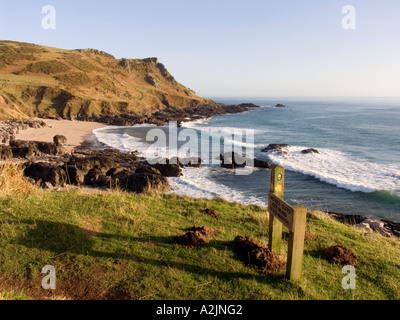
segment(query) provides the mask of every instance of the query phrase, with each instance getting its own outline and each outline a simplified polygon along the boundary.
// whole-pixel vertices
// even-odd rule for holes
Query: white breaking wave
[[[269,130],[258,130],[249,128],[227,127],[208,126],[206,127],[199,126],[199,124],[208,124],[210,119],[202,119],[183,123],[182,127],[195,130],[200,131],[203,139],[206,138],[216,136],[218,135],[223,136],[223,135],[227,136],[235,134],[239,135],[243,135],[245,142],[237,140],[240,137],[236,136],[234,141],[233,137],[231,138],[225,138],[225,140],[228,144],[235,145],[239,146],[243,148],[256,149],[257,145],[254,142],[254,135],[267,133]],[[249,135],[246,140],[247,133]],[[252,142],[248,142],[249,139]],[[251,138],[250,135],[253,135]]]
[[[172,189],[169,193],[184,196],[189,196],[195,198],[202,198],[211,199],[216,197],[219,198],[223,198],[230,202],[237,202],[246,205],[250,205],[250,204],[262,206],[267,206],[267,202],[253,196],[247,196],[243,193],[216,182],[212,178],[213,174],[223,174],[221,167],[217,165],[215,166],[205,166],[201,168],[183,168],[183,176],[178,178],[168,178]]]
[[[369,162],[365,160],[355,158],[349,154],[335,150],[327,149],[317,149],[321,154],[302,154],[302,150],[308,149],[308,147],[292,146],[293,147],[283,148],[287,155],[282,154],[278,152],[272,152],[267,155],[274,164],[282,165],[286,170],[297,172],[314,177],[324,182],[332,184],[338,187],[347,189],[354,192],[358,191],[368,193],[380,190],[391,191],[396,193],[400,191],[400,167],[393,165],[383,165]]]
[[[96,129],[93,132],[97,140],[102,143],[108,146],[119,150],[123,152],[129,152],[138,151],[138,155],[144,157],[147,149],[149,145],[148,143],[138,138],[133,137],[127,134],[119,134],[110,132],[110,129],[120,129],[121,127],[108,126],[104,128]],[[137,127],[148,127],[151,125],[138,125]]]
[[[183,176],[178,178],[168,178],[172,190],[168,193],[184,196],[189,196],[195,198],[202,198],[211,199],[216,197],[225,199],[230,202],[238,202],[246,205],[253,204],[267,207],[267,203],[253,196],[247,196],[239,191],[235,190],[217,182],[213,181],[213,174],[218,175],[223,174],[223,169],[218,165],[206,165],[201,168],[183,168]],[[105,128],[97,129],[93,131],[95,136],[99,142],[103,143],[110,147],[115,148],[123,152],[139,151],[139,155],[145,157],[147,148],[150,144],[138,138],[133,137],[127,134],[120,134],[112,132],[112,129],[116,129],[121,127],[114,127],[110,126]]]

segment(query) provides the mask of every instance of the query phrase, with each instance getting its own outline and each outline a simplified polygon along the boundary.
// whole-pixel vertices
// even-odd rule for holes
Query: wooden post
[[[303,254],[304,248],[305,234],[307,214],[307,209],[303,207],[296,206],[294,211],[293,224],[292,230],[290,230],[289,242],[288,246],[287,267],[287,273],[286,275],[289,280],[295,281],[301,279],[302,269]]]
[[[282,236],[282,224],[275,216],[270,213],[269,216],[269,249],[272,253],[276,255],[280,255],[281,250]],[[282,199],[284,198],[284,177],[285,171],[283,167],[279,166],[275,166],[272,168],[271,179],[271,183],[270,192]]]

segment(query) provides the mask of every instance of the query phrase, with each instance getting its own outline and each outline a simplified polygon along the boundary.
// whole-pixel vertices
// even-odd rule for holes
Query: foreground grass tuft
[[[38,187],[30,183],[23,173],[20,165],[15,163],[9,162],[0,165],[0,198],[10,196],[18,196],[30,194],[36,194],[40,192]]]

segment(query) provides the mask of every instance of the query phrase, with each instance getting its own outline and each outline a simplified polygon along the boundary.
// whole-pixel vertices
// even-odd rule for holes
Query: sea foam
[[[359,191],[369,193],[381,190],[390,191],[396,193],[400,193],[400,167],[395,165],[385,165],[368,162],[367,160],[357,158],[350,154],[335,150],[323,148],[318,149],[319,154],[304,154],[301,152],[309,147],[293,146],[282,150],[287,153],[271,152],[267,155],[273,163],[283,166],[287,170],[297,172],[314,177],[324,182],[355,192]]]

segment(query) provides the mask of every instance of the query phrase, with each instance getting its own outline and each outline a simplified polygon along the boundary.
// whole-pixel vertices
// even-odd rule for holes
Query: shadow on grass
[[[270,275],[258,274],[249,269],[249,273],[241,272],[217,271],[212,266],[208,267],[201,266],[175,261],[166,261],[145,257],[122,250],[118,252],[103,252],[93,249],[96,239],[116,241],[121,240],[126,241],[137,242],[145,244],[153,243],[159,246],[175,246],[171,237],[135,237],[113,234],[99,233],[91,231],[69,224],[45,221],[41,220],[26,220],[20,222],[28,225],[29,231],[22,237],[17,240],[17,243],[26,247],[51,252],[57,255],[65,253],[89,255],[96,258],[107,258],[130,260],[143,264],[162,267],[171,267],[198,275],[206,275],[229,281],[240,278],[243,279],[255,280],[261,283],[267,284],[275,288],[284,286],[291,290],[295,290],[301,295],[305,295],[302,289],[295,284],[288,282],[285,278],[283,274],[272,274]],[[228,241],[212,240],[203,247],[203,249],[208,247],[223,251],[228,250],[232,250]],[[239,256],[235,255],[235,259],[240,260]]]

